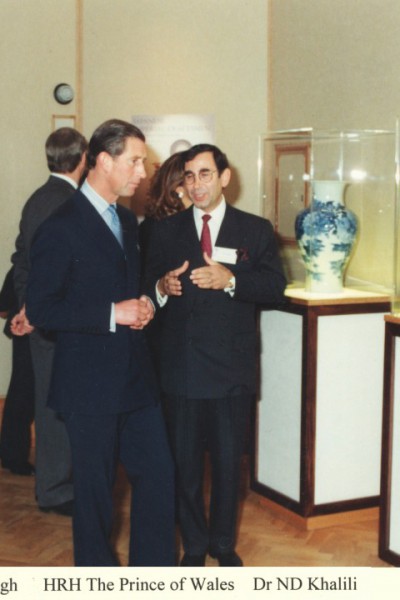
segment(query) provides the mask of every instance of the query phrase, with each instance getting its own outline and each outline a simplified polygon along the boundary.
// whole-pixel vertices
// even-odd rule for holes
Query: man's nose
[[[193,174],[194,178],[193,186],[198,187],[202,185],[202,182],[200,178],[200,174]]]

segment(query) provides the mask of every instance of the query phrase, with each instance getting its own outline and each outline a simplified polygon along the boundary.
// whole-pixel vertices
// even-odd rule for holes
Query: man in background
[[[12,340],[12,367],[10,381],[5,400],[1,423],[0,444],[0,452],[1,466],[14,474],[27,476],[33,475],[35,471],[34,467],[29,460],[31,448],[31,426],[34,419],[34,378],[29,340],[29,336],[14,336],[10,330],[10,324],[13,317],[18,310],[18,304],[14,288],[14,270],[12,267],[7,274],[0,292],[0,317],[6,319],[4,334]]]
[[[246,437],[250,409],[255,398],[257,354],[256,305],[281,302],[286,285],[271,223],[264,219],[236,209],[226,203],[223,192],[230,180],[230,169],[226,156],[215,146],[200,143],[183,153],[184,171],[184,184],[193,206],[155,224],[150,240],[146,265],[146,292],[165,311],[161,344],[160,370],[172,446],[177,468],[179,507],[179,520],[185,554],[181,566],[204,566],[207,553],[218,560],[220,566],[242,566],[242,561],[235,550],[241,455]],[[204,509],[203,475],[205,449],[209,449],[211,469],[211,496],[209,520]]]
[[[54,336],[39,328],[32,329],[25,315],[25,306],[26,289],[30,268],[30,250],[33,238],[39,225],[43,222],[73,194],[78,186],[86,167],[87,140],[73,128],[60,128],[49,135],[45,144],[46,157],[50,175],[46,183],[34,192],[24,206],[20,223],[20,232],[16,241],[16,250],[12,256],[14,267],[14,285],[21,310],[12,321],[12,332],[17,335],[29,334],[35,382],[35,447],[36,497],[40,510],[72,517],[73,505],[73,489],[71,475],[71,461],[69,444],[64,424],[56,413],[47,407],[47,403],[54,353]]]
[[[113,502],[112,495],[118,461],[122,463],[132,486],[131,527],[129,566],[171,566],[175,565],[174,494],[173,466],[159,402],[158,388],[143,329],[153,317],[154,309],[149,299],[139,293],[140,267],[137,220],[132,212],[116,204],[118,197],[131,197],[145,176],[146,144],[142,132],[130,123],[114,119],[99,125],[89,142],[87,179],[75,194],[39,228],[31,250],[32,265],[28,284],[26,308],[28,318],[34,325],[57,333],[52,382],[49,397],[49,406],[63,416],[71,445],[75,499],[73,521],[74,553],[76,566],[115,566],[119,563],[111,545]]]

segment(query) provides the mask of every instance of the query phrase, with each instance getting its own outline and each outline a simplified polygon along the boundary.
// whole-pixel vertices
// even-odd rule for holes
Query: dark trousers
[[[29,337],[25,336],[12,338],[12,370],[10,382],[5,401],[2,420],[0,450],[2,465],[22,465],[28,462],[31,443],[31,427],[34,417],[34,377],[31,357]]]
[[[68,436],[64,424],[55,411],[47,406],[47,402],[52,372],[55,343],[50,341],[39,332],[35,330],[29,336],[35,380],[35,427],[36,437],[35,460],[36,473],[35,480],[35,488],[38,505],[45,507],[60,505],[73,499],[73,492],[71,458]]]
[[[188,555],[216,554],[232,552],[235,546],[240,477],[240,464],[246,438],[249,415],[253,397],[248,395],[219,399],[198,400],[169,397],[165,399],[169,431],[177,472],[179,519],[184,550]],[[205,449],[209,451],[211,467],[211,493],[209,515],[209,523],[207,524],[203,488]]]
[[[130,413],[119,415],[96,415],[64,414],[65,422],[71,445],[75,496],[73,523],[73,531],[75,562],[76,566],[114,566],[118,564],[110,543],[112,524],[112,494],[118,460],[123,464],[132,487],[129,565],[140,566],[175,566],[174,470],[160,406],[149,406]]]

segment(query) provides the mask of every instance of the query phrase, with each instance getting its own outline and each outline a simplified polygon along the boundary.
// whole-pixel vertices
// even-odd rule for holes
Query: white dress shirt
[[[214,249],[226,210],[226,202],[224,196],[222,196],[222,200],[218,205],[211,213],[207,213],[201,209],[193,205],[193,213],[195,225],[199,240],[200,241],[203,224],[202,218],[205,214],[209,214],[211,217],[208,223],[211,237],[212,249]],[[164,306],[168,299],[167,295],[163,296],[160,294],[156,284],[156,291],[157,301],[160,307]],[[230,286],[225,288],[224,291],[228,293],[233,297],[235,290],[235,278],[232,277]]]
[[[200,239],[203,226],[203,222],[202,218],[205,214],[209,214],[211,218],[208,222],[211,237],[212,249],[214,249],[219,232],[223,219],[225,215],[226,207],[226,202],[224,197],[222,197],[222,200],[219,204],[211,213],[207,213],[201,209],[194,206],[193,208],[193,212],[195,224],[198,235],[199,241]]]

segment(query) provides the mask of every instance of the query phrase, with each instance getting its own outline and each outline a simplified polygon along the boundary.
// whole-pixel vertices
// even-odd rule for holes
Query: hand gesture
[[[229,281],[233,276],[233,273],[223,265],[211,259],[205,251],[203,256],[207,266],[204,266],[193,270],[190,275],[192,282],[200,288],[205,289],[223,290],[228,285]]]
[[[176,296],[182,295],[182,285],[179,276],[187,270],[190,262],[186,260],[181,266],[173,270],[168,272],[159,280],[157,284],[157,288],[161,295]]]

